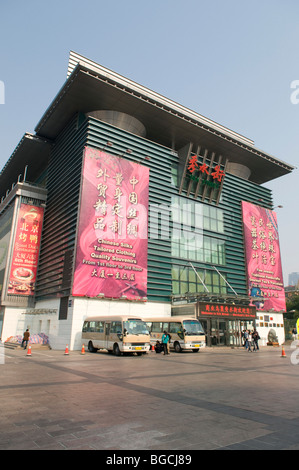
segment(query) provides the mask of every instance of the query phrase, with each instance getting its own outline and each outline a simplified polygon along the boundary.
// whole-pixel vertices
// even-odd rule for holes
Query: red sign
[[[280,254],[279,238],[276,214],[275,212],[253,204],[242,201],[244,236],[246,252],[246,259],[249,290],[249,294],[252,298],[252,304],[256,305],[257,309],[267,311],[271,309],[278,311],[286,310],[285,295]]]
[[[208,165],[207,164],[198,162],[196,154],[189,159],[189,163],[188,170],[192,173],[196,171],[198,171],[202,173],[207,175],[211,174],[214,180],[221,182],[223,177],[225,176],[225,174],[223,170],[221,170],[220,165],[217,165],[212,169],[215,170],[210,173],[210,169]]]
[[[33,295],[34,291],[37,271],[40,245],[44,208],[25,204],[21,204],[20,210],[19,210],[15,241],[11,268],[8,289],[8,294],[29,295]]]
[[[236,305],[230,304],[208,303],[203,302],[199,302],[199,311],[200,315],[212,317],[223,317],[232,318],[253,320],[256,316],[256,308],[251,306]]]
[[[77,248],[72,295],[77,296],[118,298],[127,298],[133,300],[145,300],[147,293],[147,245],[148,227],[147,218],[148,210],[149,168],[122,158],[110,155],[102,151],[87,147],[85,148],[80,210],[77,243]]]

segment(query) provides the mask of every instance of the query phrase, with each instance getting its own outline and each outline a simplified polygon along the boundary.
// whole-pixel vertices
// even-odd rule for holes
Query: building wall
[[[83,320],[86,316],[100,313],[111,315],[116,313],[132,314],[144,317],[152,315],[171,315],[171,306],[173,263],[183,268],[190,263],[189,257],[172,255],[171,231],[173,227],[173,221],[169,214],[169,209],[175,196],[187,201],[195,200],[184,193],[178,194],[178,183],[173,176],[178,166],[178,154],[170,149],[94,118],[80,115],[74,117],[56,140],[52,150],[48,170],[47,183],[48,197],[44,223],[36,292],[36,309],[44,308],[56,310],[56,314],[25,315],[21,309],[10,309],[6,311],[2,338],[5,340],[10,334],[18,334],[29,326],[32,333],[44,332],[49,335],[51,346],[55,349],[64,349],[67,343],[71,349],[80,349],[81,345],[80,337]],[[114,144],[105,150],[113,155],[122,155],[123,157],[150,167],[149,202],[148,274],[148,303],[139,303],[81,298],[74,298],[70,296],[79,202],[83,151],[85,146],[101,149],[106,147],[108,141]],[[234,290],[240,295],[247,295],[241,204],[242,200],[270,206],[272,197],[270,190],[233,175],[226,173],[222,194],[218,208],[223,214],[224,230],[220,232],[214,229],[206,229],[202,232],[206,237],[217,238],[225,243],[225,262],[217,266]],[[217,277],[211,262],[207,263],[194,261],[195,270],[212,273]],[[68,304],[64,317],[60,316],[61,299],[65,299]],[[223,292],[232,293],[227,285],[221,280]],[[215,207],[215,204],[203,204],[207,207]],[[190,278],[194,273],[189,265]],[[164,223],[169,219],[169,226]],[[198,282],[198,288],[203,288]],[[160,223],[155,226],[157,219]]]
[[[44,221],[39,266],[36,289],[36,299],[41,300],[46,297],[50,298],[69,294],[71,278],[73,254],[75,243],[75,239],[80,186],[83,149],[86,142],[86,126],[78,126],[78,117],[74,118],[57,138],[52,150],[48,169],[47,184],[48,195]]]
[[[226,273],[228,282],[239,295],[248,295],[247,286],[247,279],[245,261],[245,252],[243,234],[243,227],[241,201],[243,200],[251,202],[257,205],[262,205],[271,208],[272,202],[272,193],[270,189],[256,184],[238,177],[231,174],[227,173],[225,177],[221,200],[219,207],[223,209],[224,213],[225,236],[226,242],[226,265],[224,271]],[[227,291],[232,295],[232,291]]]
[[[260,338],[260,346],[266,346],[268,341],[268,337],[269,331],[273,329],[276,333],[278,340],[279,345],[284,344],[285,340],[284,318],[282,313],[276,313],[258,312],[257,310],[257,317],[256,328],[259,334]]]

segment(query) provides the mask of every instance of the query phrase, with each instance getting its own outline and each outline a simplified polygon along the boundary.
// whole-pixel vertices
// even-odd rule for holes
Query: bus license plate
[[[195,344],[194,346],[195,348],[199,348],[201,346],[199,344]]]
[[[142,350],[142,347],[135,347],[135,350]]]

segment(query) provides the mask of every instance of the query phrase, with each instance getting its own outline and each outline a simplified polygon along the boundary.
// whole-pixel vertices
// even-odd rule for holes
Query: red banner
[[[282,311],[286,309],[285,297],[280,252],[279,238],[276,213],[275,212],[253,204],[242,201],[244,234],[246,253],[246,259],[249,289],[249,294],[252,298],[252,304],[256,306],[258,310],[268,311],[272,309],[275,311]]]
[[[212,317],[222,317],[252,320],[256,318],[256,308],[252,306],[233,305],[227,304],[211,303],[199,302],[199,311],[200,315]]]
[[[133,300],[145,300],[147,293],[147,241],[148,225],[147,220],[148,208],[149,168],[120,157],[115,157],[104,152],[87,147],[85,148],[81,195],[81,201],[78,230],[76,258],[72,294],[78,296],[118,298],[127,298]]]
[[[19,211],[16,234],[8,290],[8,294],[29,295],[33,295],[34,291],[37,271],[40,245],[44,209],[40,207],[23,204],[22,203]]]

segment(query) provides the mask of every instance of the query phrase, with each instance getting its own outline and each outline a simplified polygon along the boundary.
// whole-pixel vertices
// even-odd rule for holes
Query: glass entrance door
[[[227,320],[228,328],[228,345],[233,346],[241,346],[242,341],[241,332],[241,324],[240,320]]]
[[[238,320],[227,320],[211,318],[208,323],[208,327],[207,336],[209,340],[208,345],[213,346],[241,346],[242,342],[241,331],[241,322]]]
[[[211,321],[210,331],[211,343],[212,346],[225,346],[227,342],[227,328],[226,321],[212,318]]]
[[[204,328],[206,336],[206,342],[207,346],[226,346],[237,347],[242,346],[242,331],[249,327],[249,322],[241,320],[234,320],[219,318],[209,318],[203,319],[199,318]]]

